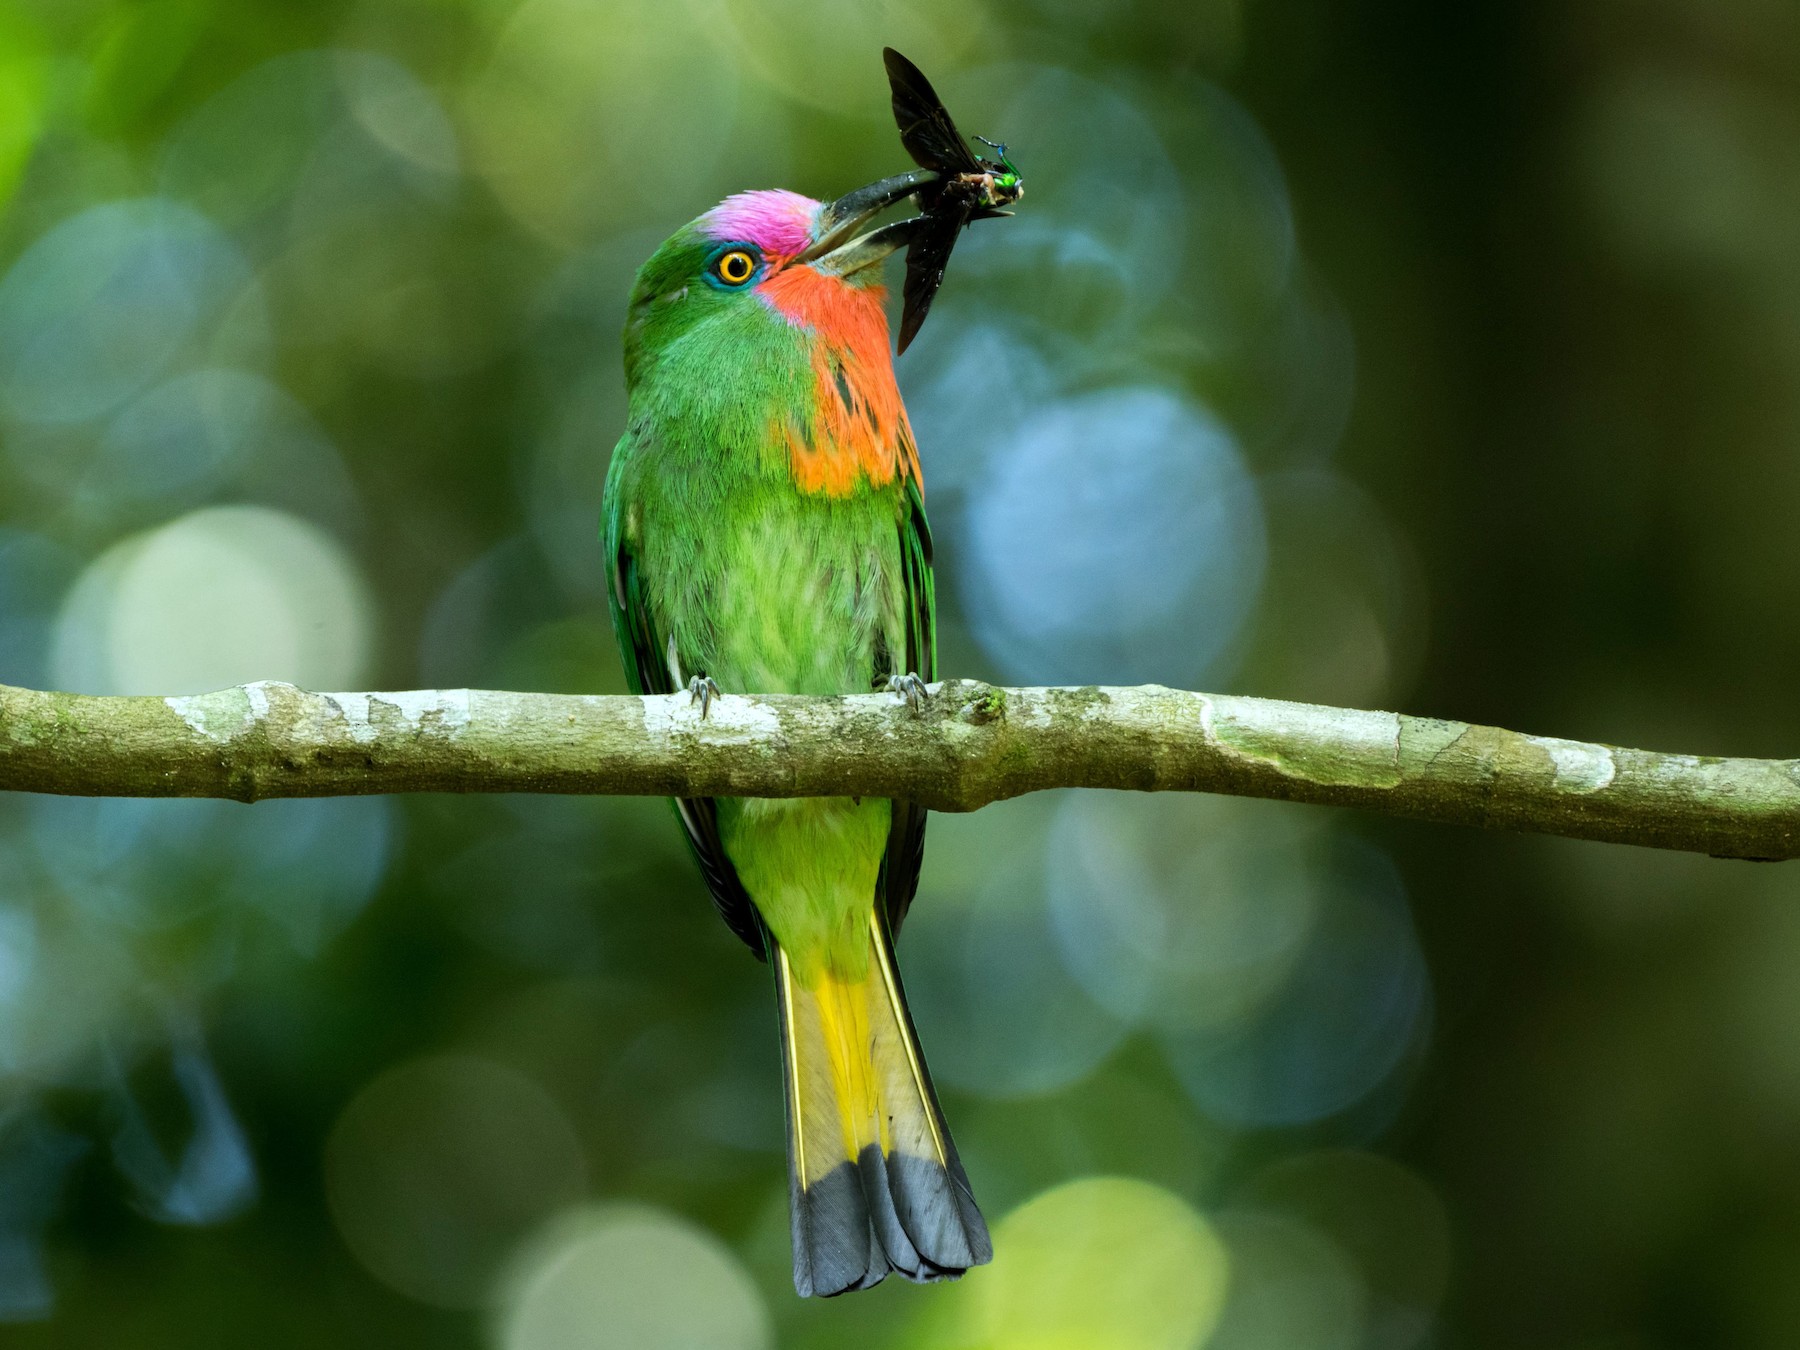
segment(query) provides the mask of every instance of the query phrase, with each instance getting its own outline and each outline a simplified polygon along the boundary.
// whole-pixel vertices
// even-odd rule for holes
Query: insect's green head
[[[1006,144],[993,142],[983,137],[978,136],[974,138],[994,151],[1003,172],[995,176],[996,186],[1006,189],[1016,187],[1020,184],[1022,176],[1008,156]]]

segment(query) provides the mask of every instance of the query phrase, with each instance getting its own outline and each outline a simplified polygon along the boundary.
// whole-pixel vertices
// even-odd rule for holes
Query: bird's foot
[[[908,673],[889,676],[883,686],[883,691],[900,694],[905,698],[909,711],[915,715],[922,713],[924,704],[931,697],[926,683],[915,673]]]
[[[696,702],[700,705],[700,715],[703,720],[707,717],[712,700],[722,695],[721,689],[711,677],[706,675],[696,675],[689,682],[690,705]]]

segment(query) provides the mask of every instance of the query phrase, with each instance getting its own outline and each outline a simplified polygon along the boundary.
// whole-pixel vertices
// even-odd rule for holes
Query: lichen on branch
[[[702,796],[883,796],[908,798],[940,811],[967,811],[1023,793],[1061,787],[1210,792],[1356,807],[1404,817],[1758,859],[1800,857],[1800,761],[1711,758],[1616,748],[1427,718],[1150,687],[1006,688],[949,680],[914,714],[895,693],[831,698],[723,695],[702,711],[687,695],[635,697],[460,690],[321,694],[270,681],[185,698],[101,697],[0,687],[0,789],[78,795],[264,798],[418,792],[514,792]]]

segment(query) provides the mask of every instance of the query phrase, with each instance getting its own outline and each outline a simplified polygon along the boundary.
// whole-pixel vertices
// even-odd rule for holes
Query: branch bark
[[[910,798],[939,811],[965,811],[1028,792],[1059,787],[1202,791],[1363,808],[1404,817],[1766,860],[1800,857],[1800,761],[1708,758],[1616,748],[1428,718],[1146,687],[1006,689],[957,680],[940,685],[917,715],[895,694],[823,698],[724,695],[704,718],[688,697],[579,696],[466,690],[320,694],[269,681],[186,698],[98,697],[0,687],[0,789],[79,795],[265,798],[416,792],[523,792],[706,796],[882,796]]]

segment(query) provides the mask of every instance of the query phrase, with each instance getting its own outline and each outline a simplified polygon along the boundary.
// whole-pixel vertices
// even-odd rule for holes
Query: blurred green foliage
[[[607,457],[625,416],[616,341],[631,271],[663,235],[733,190],[779,185],[826,197],[903,167],[878,56],[892,42],[928,70],[964,126],[1009,142],[1028,184],[1019,218],[971,231],[901,378],[924,454],[938,553],[945,671],[1017,682],[1144,680],[1428,713],[1693,753],[1788,754],[1795,737],[1800,476],[1800,10],[1767,0],[1579,0],[1567,5],[970,0],[341,0],[0,2],[0,681],[163,694],[264,677],[342,689],[437,684],[618,692],[594,528]],[[715,919],[661,802],[509,799],[266,803],[0,801],[0,1340],[24,1346],[1214,1347],[1219,1350],[1793,1345],[1799,1337],[1800,873],[1367,820],[1267,803],[1057,794],[937,820],[901,955],[924,1041],[1000,1255],[962,1283],[802,1304],[790,1290],[778,1070],[767,976]]]

